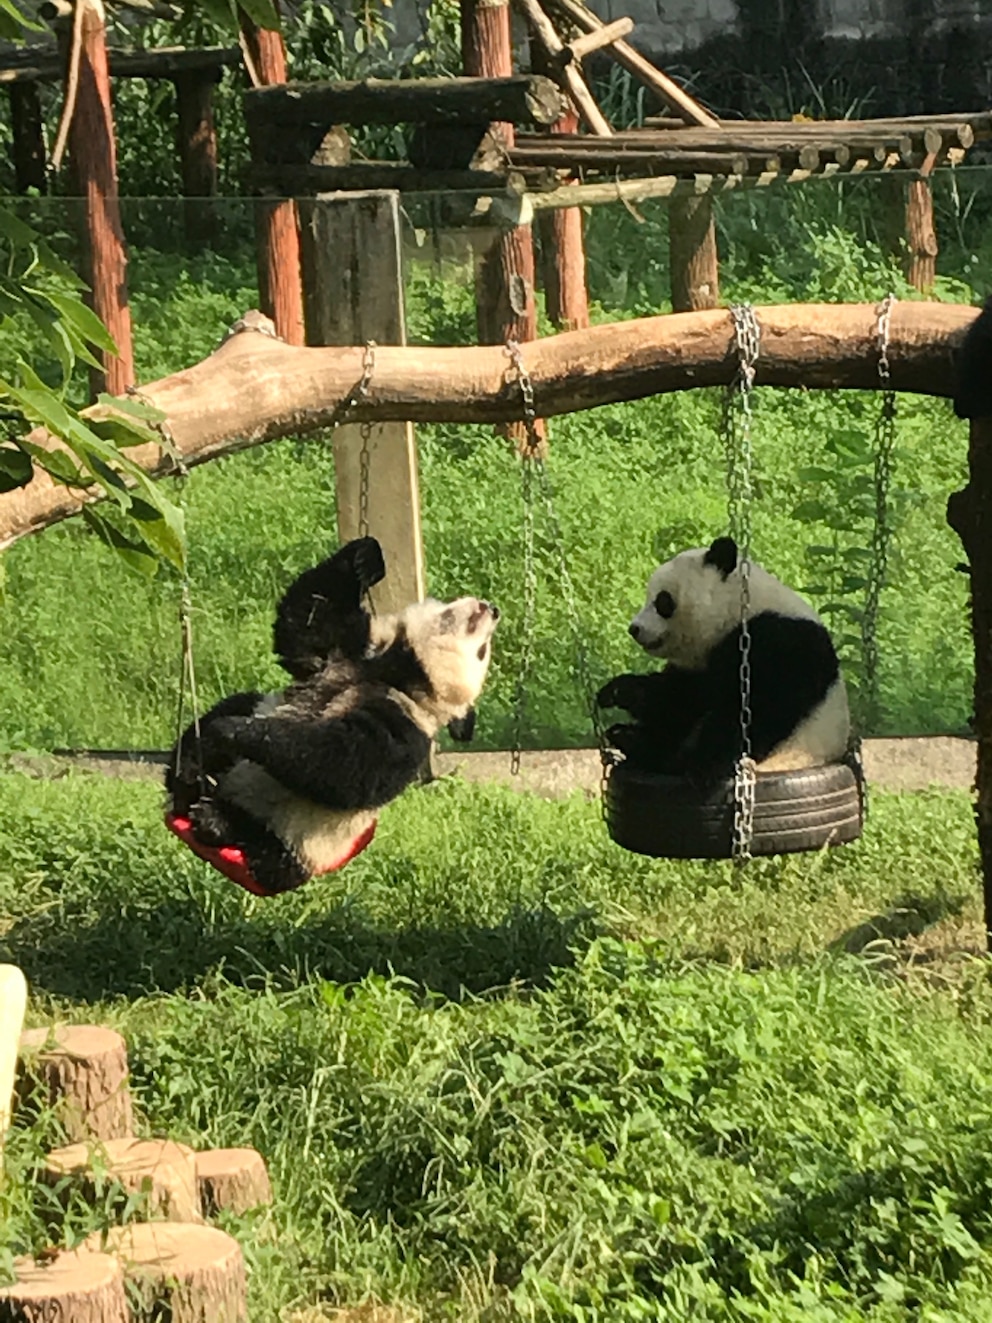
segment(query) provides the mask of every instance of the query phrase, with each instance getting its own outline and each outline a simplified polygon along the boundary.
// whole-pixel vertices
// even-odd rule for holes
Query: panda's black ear
[[[706,551],[704,558],[704,564],[712,565],[721,572],[724,578],[728,577],[736,568],[738,560],[738,549],[734,540],[729,537],[722,537],[715,540]]]

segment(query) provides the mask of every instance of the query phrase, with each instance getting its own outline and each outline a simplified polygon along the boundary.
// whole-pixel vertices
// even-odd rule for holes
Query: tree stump
[[[69,1320],[73,1323],[130,1323],[121,1264],[110,1255],[86,1250],[59,1253],[50,1262],[36,1263],[29,1258],[15,1260],[16,1283],[0,1290],[0,1323],[50,1323],[54,1320]]]
[[[201,1205],[205,1215],[209,1216],[222,1209],[240,1213],[271,1203],[272,1193],[264,1158],[253,1148],[230,1148],[200,1152],[195,1155],[197,1183]]]
[[[11,1100],[13,1095],[16,1072],[19,1042],[27,998],[26,982],[22,971],[14,965],[0,965],[0,1154],[2,1154],[4,1136],[9,1125]]]
[[[246,1285],[243,1258],[238,1242],[219,1229],[202,1225],[160,1222],[130,1225],[108,1231],[105,1245],[101,1245],[101,1233],[96,1233],[85,1243],[115,1255],[123,1265],[136,1323],[168,1317],[169,1323],[247,1323]]]
[[[120,1034],[108,1028],[86,1025],[59,1025],[52,1029],[27,1030],[21,1037],[22,1075],[19,1091],[22,1102],[33,1100],[53,1109],[68,1141],[80,1141],[92,1138],[111,1139],[126,1137],[132,1133],[132,1106],[127,1082],[128,1068],[126,1045]]]
[[[49,1153],[41,1172],[42,1178],[53,1187],[68,1177],[86,1192],[87,1198],[95,1198],[103,1185],[109,1182],[117,1183],[129,1194],[145,1194],[147,1200],[146,1217],[157,1216],[176,1222],[194,1222],[200,1220],[200,1206],[197,1188],[195,1154],[189,1147],[167,1140],[145,1140],[129,1138],[75,1144]]]

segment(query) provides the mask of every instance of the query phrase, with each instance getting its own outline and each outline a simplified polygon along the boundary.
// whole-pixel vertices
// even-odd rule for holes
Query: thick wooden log
[[[327,428],[362,377],[363,348],[298,348],[247,330],[228,339],[206,360],[170,377],[142,387],[142,395],[164,412],[170,436],[190,466],[268,440]],[[534,384],[538,413],[546,417],[701,386],[725,385],[733,379],[737,361],[730,315],[724,309],[631,320],[548,337],[523,346],[522,357]],[[519,388],[507,380],[507,357],[502,346],[436,347],[380,347],[376,353],[374,390],[348,414],[350,419],[473,422],[500,422],[523,417]],[[762,351],[757,366],[757,384],[788,387],[876,389],[877,385],[876,307],[872,304],[762,305],[755,310],[762,329]],[[979,312],[965,305],[898,302],[892,313],[890,351],[893,385],[895,390],[948,397],[953,391],[952,353]],[[20,538],[78,512],[87,497],[38,473],[28,486],[0,496],[0,550]],[[128,455],[154,474],[174,471],[169,455],[155,445],[131,448]]]
[[[2,1170],[2,1157],[5,1134],[9,1126],[16,1074],[20,1036],[26,1007],[27,993],[26,981],[21,970],[14,965],[0,964],[0,1170]]]
[[[59,1253],[54,1259],[39,1263],[27,1257],[14,1260],[15,1283],[0,1289],[0,1323],[52,1323],[56,1320],[69,1320],[73,1323],[130,1323],[131,1315],[128,1307],[121,1264],[113,1257],[93,1250],[77,1250]]]
[[[115,140],[102,0],[75,0],[85,7],[81,19],[81,48],[76,103],[69,134],[69,148],[76,189],[85,200],[84,266],[93,308],[107,328],[117,348],[117,355],[103,354],[103,370],[91,370],[91,389],[95,395],[105,390],[112,394],[123,394],[135,381],[131,322],[127,288],[127,257],[118,196]]]
[[[312,126],[422,123],[441,124],[505,122],[536,125],[553,123],[564,110],[564,98],[554,82],[539,75],[509,74],[501,76],[482,75],[467,77],[420,79],[368,79],[361,82],[291,82],[284,86],[256,88],[245,93],[244,104],[249,124],[278,133]]]
[[[189,50],[179,47],[165,47],[133,51],[115,49],[108,52],[111,77],[171,79],[180,73],[241,65],[242,57],[239,47],[207,47]],[[61,60],[33,47],[22,51],[9,51],[4,55],[0,72],[0,84],[16,85],[34,81],[47,82],[61,80],[65,68]],[[64,17],[71,17],[72,9],[70,5]]]
[[[907,250],[907,278],[911,286],[926,294],[932,290],[936,277],[936,262],[939,248],[934,219],[933,198],[929,179],[921,178],[909,181],[906,197],[905,215]]]
[[[58,1025],[53,1027],[27,1030],[21,1038],[22,1069],[19,1092],[27,1106],[35,1102],[52,1111],[66,1138],[71,1141],[122,1138],[132,1134],[132,1110],[128,1079],[128,1061],[125,1041],[119,1033],[103,1026],[85,1025]]]
[[[203,1225],[159,1222],[137,1223],[109,1230],[104,1238],[97,1232],[85,1242],[88,1247],[105,1250],[120,1260],[138,1319],[168,1319],[170,1323],[247,1323],[246,1284],[243,1257],[237,1241],[219,1229]]]
[[[652,90],[686,122],[709,128],[717,127],[718,121],[676,83],[651,63],[624,40],[617,40],[605,52],[641,82]],[[579,0],[553,0],[555,7],[585,32],[596,32],[604,25],[601,20]]]
[[[264,1158],[253,1148],[232,1148],[204,1151],[196,1154],[196,1172],[200,1201],[205,1215],[211,1217],[223,1209],[238,1214],[272,1203],[272,1192]]]
[[[255,203],[256,261],[261,308],[273,320],[277,333],[289,344],[302,345],[305,340],[301,277],[300,244],[296,206],[291,199],[278,200],[260,199]],[[287,75],[286,52],[281,32],[258,28],[243,10],[239,9],[242,37],[253,74],[264,85],[259,91],[283,92]],[[249,121],[249,132],[253,159],[259,160],[259,143]],[[319,137],[322,141],[330,123]]]
[[[9,93],[11,120],[12,155],[15,172],[15,181],[18,192],[24,193],[33,188],[40,194],[48,192],[47,173],[47,157],[44,134],[44,126],[37,81],[27,81],[19,84],[11,84]]]
[[[530,341],[536,336],[535,261],[532,229],[528,223],[497,228],[487,249],[476,254],[475,281],[477,336],[481,344],[505,344],[507,338]],[[509,3],[503,0],[462,0],[461,27],[463,70],[467,79],[495,79],[504,81],[512,75],[512,48]],[[493,115],[490,130],[494,140],[509,149],[514,144],[515,126],[512,115]],[[555,90],[554,113],[545,123],[554,123],[571,105],[549,78],[533,75]],[[518,422],[512,422],[502,430],[519,445],[526,444],[526,429]]]
[[[992,648],[989,643],[992,638],[992,418],[973,418],[969,424],[969,479],[966,487],[948,498],[947,521],[961,539],[970,570],[972,633],[974,640],[975,661],[973,726],[977,744],[977,765],[975,813],[983,882],[984,913],[987,949],[992,953]]]
[[[92,1200],[98,1199],[101,1191],[108,1184],[119,1184],[129,1196],[142,1196],[140,1215],[144,1218],[163,1218],[175,1222],[196,1222],[201,1216],[194,1151],[182,1144],[160,1139],[122,1138],[73,1144],[49,1153],[41,1169],[41,1178],[51,1186],[60,1186],[68,1179]]]
[[[714,308],[719,304],[719,269],[712,196],[706,194],[671,199],[669,206],[669,253],[672,306],[675,313]]]
[[[213,200],[217,195],[217,138],[213,112],[213,90],[216,80],[215,71],[180,72],[174,79],[177,103],[177,132],[184,200],[184,227],[187,240],[194,245],[209,244],[217,236],[217,214]]]

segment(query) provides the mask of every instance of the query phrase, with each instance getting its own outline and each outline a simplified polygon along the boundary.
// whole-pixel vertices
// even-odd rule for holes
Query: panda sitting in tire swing
[[[649,655],[667,662],[659,673],[618,675],[601,688],[595,701],[600,708],[623,710],[629,719],[606,730],[606,740],[624,759],[612,774],[606,809],[611,833],[619,844],[642,853],[671,857],[723,857],[736,851],[730,842],[745,742],[758,778],[752,852],[766,854],[844,843],[860,835],[862,805],[850,803],[852,771],[860,783],[860,768],[852,763],[850,710],[836,652],[826,626],[808,602],[754,562],[748,566],[748,712],[742,712],[742,559],[732,538],[722,536],[708,547],[684,551],[656,569],[649,579],[645,604],[628,627],[632,637]],[[992,296],[966,335],[957,359],[954,407],[959,418],[992,415]]]

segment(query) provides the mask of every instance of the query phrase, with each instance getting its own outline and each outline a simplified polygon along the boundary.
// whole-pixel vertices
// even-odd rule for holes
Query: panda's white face
[[[464,597],[448,603],[430,599],[409,606],[395,617],[389,628],[402,631],[431,685],[430,707],[440,726],[464,716],[477,700],[484,685],[492,654],[491,639],[500,615],[497,607],[476,597]]]
[[[730,538],[720,538],[709,547],[686,550],[655,570],[648,583],[645,605],[630,624],[629,631],[637,643],[652,656],[689,670],[701,670],[715,647],[741,623],[741,578],[736,546]],[[773,611],[792,617],[818,619],[812,607],[773,576],[752,561],[749,573],[749,611],[753,615],[761,611]]]

